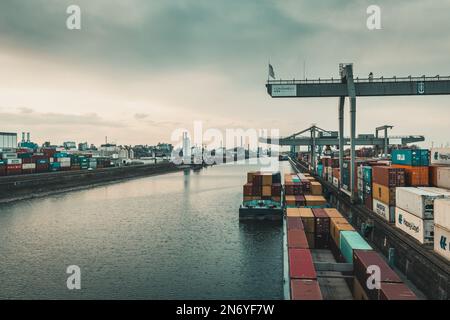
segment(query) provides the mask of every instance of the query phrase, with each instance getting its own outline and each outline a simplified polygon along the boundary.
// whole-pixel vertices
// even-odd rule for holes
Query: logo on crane
[[[419,82],[418,85],[417,91],[418,89],[418,94],[424,94],[425,92],[425,83],[423,82]]]

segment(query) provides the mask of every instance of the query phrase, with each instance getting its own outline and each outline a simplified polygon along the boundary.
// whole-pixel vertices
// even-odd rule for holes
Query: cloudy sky
[[[304,61],[308,78],[338,77],[338,63],[353,62],[356,76],[365,77],[371,71],[377,76],[450,75],[450,0],[355,1],[246,0],[0,0],[0,131],[30,131],[36,142],[50,141],[56,143],[71,140],[100,144],[106,137],[120,144],[150,144],[170,140],[171,133],[178,128],[191,128],[194,120],[201,120],[205,128],[278,128],[283,136],[299,131],[314,123],[326,129],[337,130],[337,99],[272,99],[266,94],[267,64],[270,58],[278,78],[302,78]],[[426,145],[449,143],[450,96],[435,97],[408,97],[362,98],[358,100],[357,133],[372,133],[376,126],[387,124],[395,126],[391,134],[421,134],[427,137]],[[366,8],[371,4],[380,5],[382,29],[371,31],[366,28]],[[67,7],[74,3],[81,7],[82,30],[66,29]]]

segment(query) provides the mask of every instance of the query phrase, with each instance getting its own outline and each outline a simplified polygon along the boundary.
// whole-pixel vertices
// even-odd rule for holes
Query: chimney
[[[30,132],[27,132],[27,142],[30,142]]]
[[[25,142],[25,132],[22,132],[22,142]]]

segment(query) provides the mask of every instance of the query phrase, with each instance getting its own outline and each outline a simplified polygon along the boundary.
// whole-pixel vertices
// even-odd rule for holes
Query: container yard
[[[447,299],[449,295],[450,273],[448,238],[450,227],[446,217],[450,216],[449,205],[450,201],[449,178],[446,174],[450,167],[450,161],[444,156],[438,156],[447,153],[446,149],[436,149],[432,151],[424,149],[401,149],[392,151],[392,157],[383,159],[369,158],[361,158],[356,161],[355,175],[358,181],[355,192],[357,198],[352,200],[344,177],[348,176],[349,166],[342,166],[346,173],[339,175],[338,161],[328,156],[319,157],[317,165],[322,167],[321,175],[311,169],[310,154],[297,154],[290,160],[293,166],[301,171],[310,173],[323,185],[324,193],[330,206],[335,206],[348,221],[330,221],[330,248],[348,263],[353,263],[355,252],[359,250],[379,252],[389,264],[397,269],[430,299]],[[389,299],[398,294],[396,299],[415,299],[414,295],[402,285],[390,284],[382,286],[378,293],[378,299]],[[353,297],[372,298],[377,296],[364,291],[360,283],[356,283],[354,278]],[[341,230],[341,222],[344,226],[348,223],[348,230]]]

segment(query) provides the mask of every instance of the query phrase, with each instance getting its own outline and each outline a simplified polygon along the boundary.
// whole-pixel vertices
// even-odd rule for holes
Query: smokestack
[[[27,142],[30,142],[30,132],[27,132]]]
[[[22,132],[22,142],[25,142],[25,132]]]

